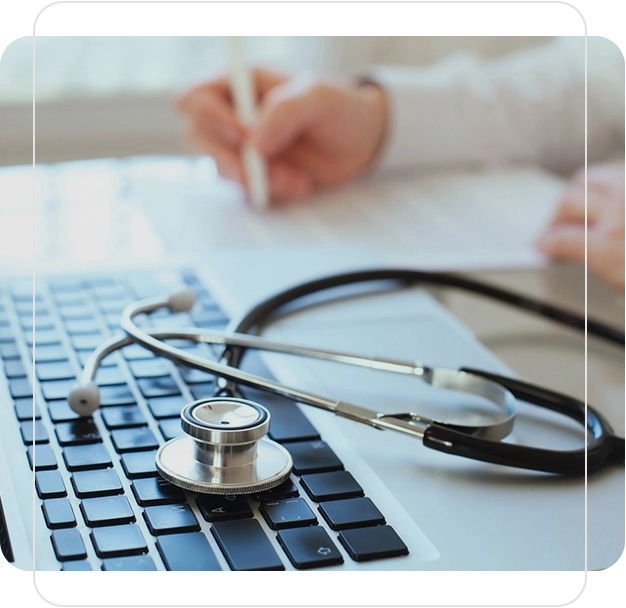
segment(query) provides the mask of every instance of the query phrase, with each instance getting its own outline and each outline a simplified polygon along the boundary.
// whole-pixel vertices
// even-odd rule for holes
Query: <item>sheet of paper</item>
[[[171,165],[170,174],[145,160],[129,181],[134,197],[144,201],[144,207],[172,252],[199,253],[228,249],[351,245],[371,250],[388,262],[425,268],[464,269],[533,267],[544,263],[533,247],[535,240],[552,215],[562,184],[556,177],[534,169],[511,169],[480,172],[453,172],[414,176],[372,176],[361,179],[346,187],[320,193],[306,201],[282,205],[263,212],[247,207],[239,187],[215,177],[209,166],[178,160],[178,171]]]
[[[40,263],[55,261],[64,264],[151,260],[183,256],[193,258],[236,249],[317,248],[351,247],[370,251],[387,263],[431,269],[468,269],[531,267],[542,263],[532,244],[550,217],[562,186],[557,178],[534,169],[512,169],[477,172],[451,171],[421,175],[369,176],[344,187],[323,192],[301,202],[286,204],[262,211],[247,206],[241,187],[218,177],[211,159],[180,157],[139,157],[122,160],[104,159],[38,167],[33,206],[32,167],[10,168],[0,170],[0,184],[5,195],[0,206],[1,232],[0,259],[9,264],[32,261],[33,250]]]

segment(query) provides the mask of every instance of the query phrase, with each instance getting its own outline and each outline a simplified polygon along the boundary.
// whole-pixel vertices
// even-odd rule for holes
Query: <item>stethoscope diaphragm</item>
[[[158,451],[156,457],[156,468],[164,478],[178,486],[194,492],[227,495],[249,494],[263,492],[279,485],[288,478],[292,468],[292,457],[285,448],[266,437],[271,417],[267,409],[252,401],[230,397],[214,397],[192,402],[181,411],[181,425],[185,434],[166,442]]]

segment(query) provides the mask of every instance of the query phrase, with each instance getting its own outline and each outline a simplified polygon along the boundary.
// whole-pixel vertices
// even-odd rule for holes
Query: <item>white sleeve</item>
[[[378,168],[382,169],[447,164],[477,164],[534,163],[559,172],[573,171],[584,163],[585,111],[584,80],[584,38],[557,39],[547,44],[488,61],[482,61],[470,54],[458,54],[430,67],[376,67],[367,72],[366,78],[381,85],[387,91],[390,120],[387,135],[379,157]],[[599,159],[623,149],[624,115],[624,62],[619,48],[605,38],[588,38],[588,84],[589,160]]]

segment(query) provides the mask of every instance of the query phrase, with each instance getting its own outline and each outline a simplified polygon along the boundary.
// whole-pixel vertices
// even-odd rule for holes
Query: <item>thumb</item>
[[[256,124],[251,132],[252,143],[256,146],[261,153],[267,156],[277,156],[297,140],[300,135],[312,124],[320,108],[319,100],[315,94],[315,88],[302,81],[292,80],[274,88],[265,96],[259,109],[259,114]]]
[[[539,249],[545,254],[554,258],[568,260],[580,263],[584,263],[585,257],[585,226],[569,225],[552,228],[542,235],[537,243]]]

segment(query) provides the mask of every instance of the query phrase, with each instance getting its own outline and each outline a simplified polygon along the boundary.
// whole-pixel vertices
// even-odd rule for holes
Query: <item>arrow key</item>
[[[277,537],[279,543],[284,550],[294,567],[298,569],[304,569],[317,568],[340,564],[344,561],[342,556],[326,531],[319,526],[308,527],[280,530]]]

